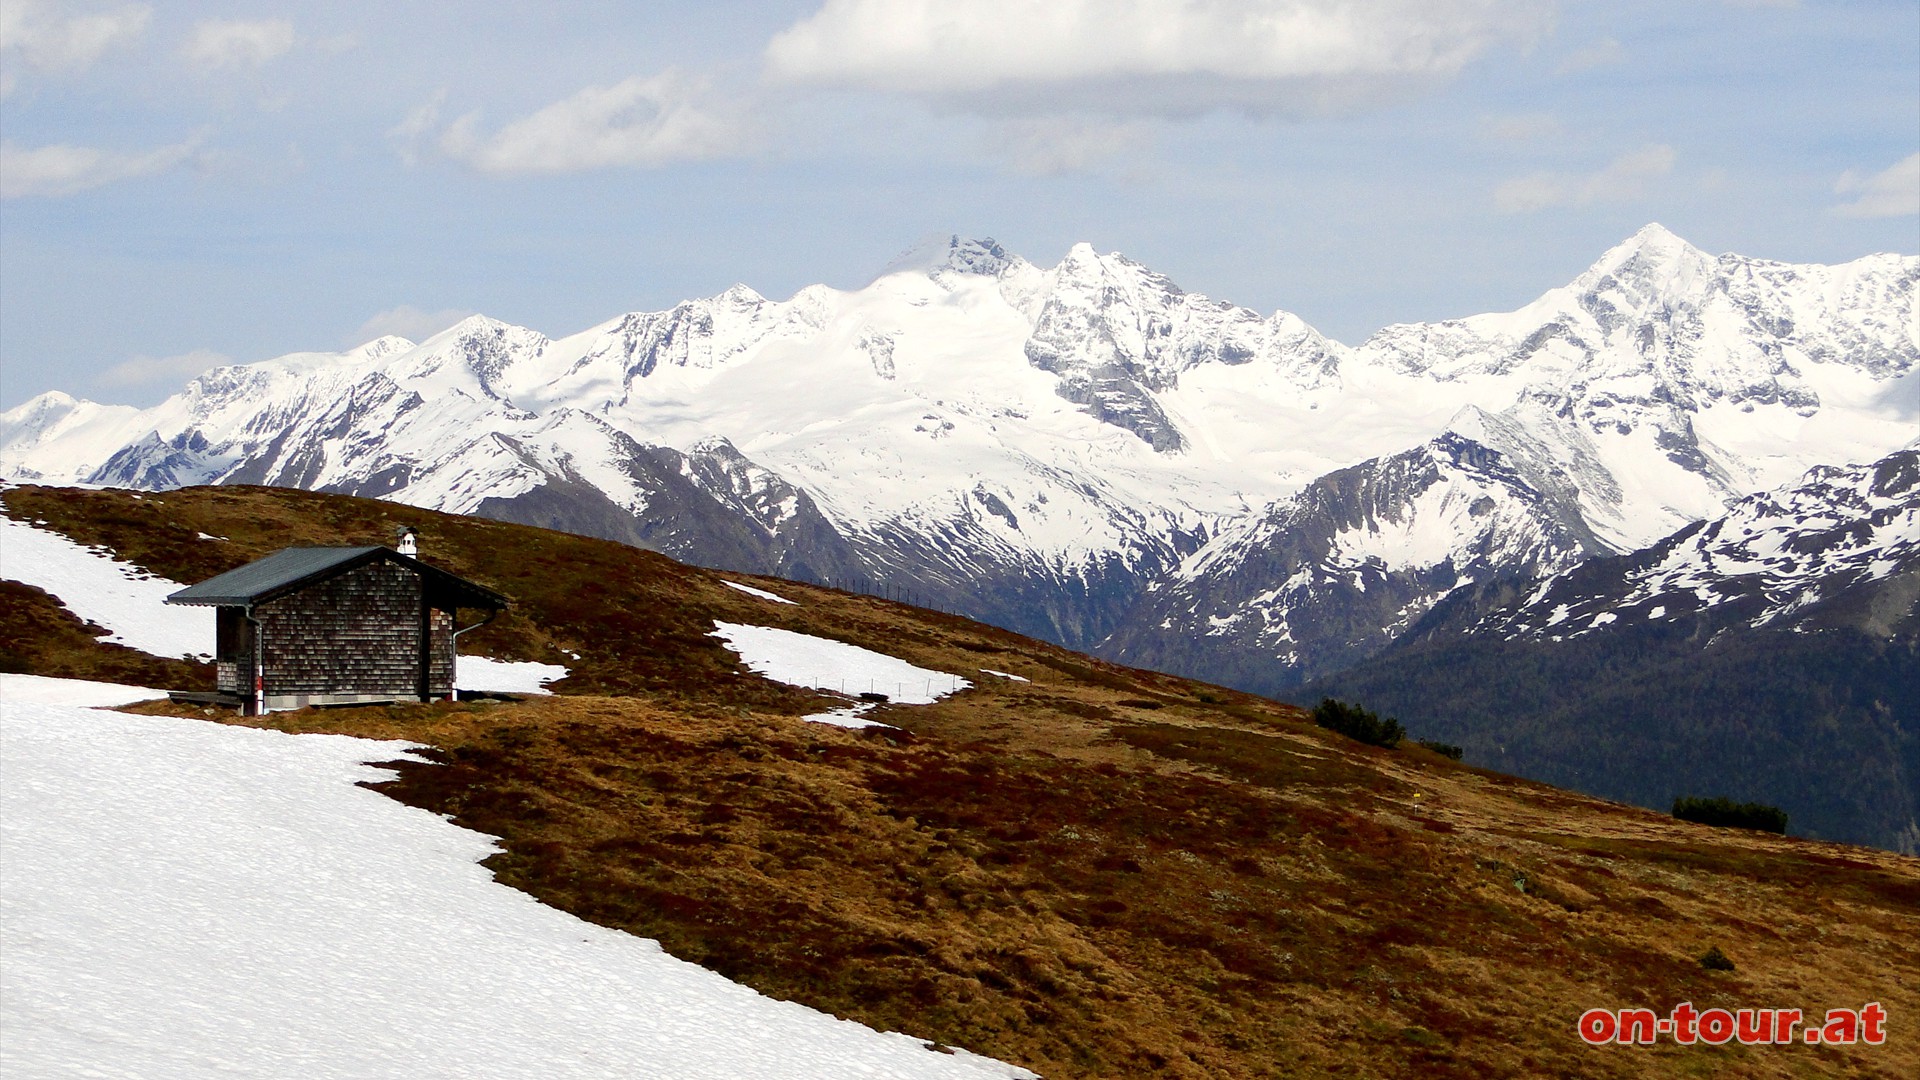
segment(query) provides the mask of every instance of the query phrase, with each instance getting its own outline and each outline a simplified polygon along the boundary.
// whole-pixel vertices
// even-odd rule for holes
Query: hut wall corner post
[[[266,714],[264,676],[264,633],[260,623],[254,618],[253,607],[250,603],[243,610],[243,617],[251,628],[252,708],[248,715],[260,716]]]

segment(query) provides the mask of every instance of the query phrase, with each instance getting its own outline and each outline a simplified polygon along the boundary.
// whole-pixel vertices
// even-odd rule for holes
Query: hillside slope
[[[668,950],[774,995],[1019,1063],[1047,1077],[1485,1076],[1912,1075],[1920,1049],[1899,1034],[1885,1046],[1586,1047],[1573,1024],[1587,1007],[1792,1005],[1812,1013],[1879,1000],[1896,1018],[1920,1011],[1920,865],[1892,853],[1696,826],[1449,762],[1418,748],[1366,748],[1309,725],[1296,709],[1203,684],[1115,666],[962,619],[815,586],[718,574],[610,543],[365,500],[280,489],[212,486],[163,494],[16,487],[0,494],[5,509],[175,580],[194,581],[289,543],[382,541],[401,521],[419,528],[425,558],[512,595],[516,607],[472,644],[498,658],[565,662],[573,671],[551,699],[273,714],[270,727],[422,741],[438,764],[400,762],[385,792],[503,840],[488,865],[501,880],[592,921],[659,939]],[[753,676],[712,633],[716,621],[783,627],[864,646],[974,684],[930,706],[885,705],[872,716],[894,727],[853,731],[802,721],[836,699]],[[1697,959],[1713,945],[1735,961],[1735,971],[1707,970]],[[726,585],[729,578],[794,601],[784,605]],[[85,652],[68,637],[34,655]]]

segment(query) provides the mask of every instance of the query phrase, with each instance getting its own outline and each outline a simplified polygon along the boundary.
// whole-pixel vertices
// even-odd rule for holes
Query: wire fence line
[[[862,692],[859,686],[860,678],[850,680],[843,676],[823,676],[816,674],[810,677],[807,688],[817,690],[836,691],[844,695]],[[972,685],[970,680],[948,673],[939,678],[931,677],[923,679],[923,695],[930,699],[935,696],[934,686],[945,684],[940,694],[949,694],[959,692],[962,681]],[[864,693],[882,693],[887,685],[894,686],[892,696],[897,698],[906,696],[906,687],[912,683],[907,680],[885,680],[869,677]],[[854,689],[848,689],[850,681]]]

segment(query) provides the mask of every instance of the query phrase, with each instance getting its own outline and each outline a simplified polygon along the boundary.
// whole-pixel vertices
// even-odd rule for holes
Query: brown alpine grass
[[[1050,1078],[1341,1076],[1913,1076],[1920,1068],[1910,1020],[1920,1014],[1920,862],[1886,852],[1696,825],[1451,762],[1424,748],[1367,748],[1313,726],[1297,708],[1163,675],[1121,668],[957,618],[822,588],[691,568],[619,545],[337,496],[267,489],[188,489],[159,496],[14,488],[4,505],[178,580],[195,580],[293,542],[379,542],[400,521],[421,528],[427,558],[515,597],[514,611],[468,639],[496,657],[564,661],[574,670],[554,698],[275,713],[261,727],[411,740],[426,747],[378,789],[502,840],[489,865],[502,882],[592,921],[660,940],[668,951],[785,999],[1023,1064]],[[872,717],[896,727],[850,731],[800,720],[836,700],[749,674],[709,633],[715,619],[786,627],[859,644],[973,680],[974,687],[929,706],[883,706]],[[1586,1047],[1573,1026],[1586,1007],[1668,1009],[1684,1000],[1700,1008],[1886,1006],[1891,1038],[1881,1047]],[[40,655],[82,654],[100,644],[8,627]],[[740,580],[799,602],[773,605],[724,586]],[[230,713],[153,704],[144,709],[239,723]],[[1718,947],[1736,970],[1706,970],[1697,958]]]

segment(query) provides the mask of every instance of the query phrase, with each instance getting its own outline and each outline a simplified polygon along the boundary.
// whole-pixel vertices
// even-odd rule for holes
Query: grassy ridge
[[[515,597],[511,615],[468,639],[494,656],[565,662],[575,671],[553,699],[274,714],[265,725],[429,743],[436,764],[402,763],[386,792],[503,839],[489,865],[502,881],[590,920],[656,938],[671,952],[781,997],[1025,1064],[1054,1080],[1073,1077],[1915,1075],[1920,1051],[1896,1021],[1920,1013],[1920,865],[1889,853],[1708,828],[1459,765],[1421,748],[1373,749],[1316,727],[1297,708],[1093,660],[970,622],[821,588],[735,576],[800,602],[778,606],[728,589],[715,574],[603,542],[371,502],[273,489],[193,489],[152,496],[18,488],[3,495],[9,513],[33,515],[176,580],[194,581],[286,544],[380,542],[402,521],[421,528],[427,558]],[[708,632],[714,619],[784,626],[867,646],[975,679],[976,688],[927,707],[887,707],[878,717],[901,730],[850,732],[798,720],[827,703],[747,674]],[[1696,1007],[1885,1005],[1897,1024],[1888,1047],[1585,1047],[1573,1033],[1578,1013],[1592,1006],[1665,1008],[1690,999]],[[1730,973],[1700,967],[1710,946],[1737,962]],[[1026,683],[981,675],[980,667],[1026,676]]]

